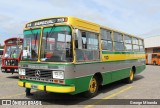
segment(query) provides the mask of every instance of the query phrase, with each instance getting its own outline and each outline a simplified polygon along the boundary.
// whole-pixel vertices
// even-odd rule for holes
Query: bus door
[[[148,54],[148,64],[152,64],[152,54]]]

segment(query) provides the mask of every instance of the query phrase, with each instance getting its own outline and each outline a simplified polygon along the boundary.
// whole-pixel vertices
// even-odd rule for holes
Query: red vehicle
[[[2,58],[2,64],[1,71],[4,73],[13,73],[11,74],[15,73],[18,73],[18,62],[19,62],[21,58],[22,52],[23,39],[21,38],[10,38],[4,41],[4,52]]]

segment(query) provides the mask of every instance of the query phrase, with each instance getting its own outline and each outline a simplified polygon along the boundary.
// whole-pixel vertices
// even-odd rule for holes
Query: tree
[[[0,49],[5,49],[3,48],[5,47],[0,45]]]

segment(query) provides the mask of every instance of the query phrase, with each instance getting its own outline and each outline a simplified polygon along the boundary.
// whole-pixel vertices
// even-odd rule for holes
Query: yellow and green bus
[[[67,93],[71,94],[84,93],[86,97],[92,97],[96,95],[100,85],[104,85],[120,80],[124,79],[127,83],[133,83],[134,75],[142,72],[145,68],[145,62],[144,43],[142,38],[136,37],[132,35],[122,32],[87,21],[78,18],[72,17],[54,17],[32,21],[26,24],[24,30],[24,38],[22,59],[19,65],[19,78],[18,85],[22,87],[45,91],[49,92],[60,93]]]

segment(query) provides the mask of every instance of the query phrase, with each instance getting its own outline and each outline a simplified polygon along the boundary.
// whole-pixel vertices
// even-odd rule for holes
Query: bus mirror
[[[76,29],[75,32],[76,33],[75,40],[78,40],[78,49],[82,49],[82,35],[80,30],[78,29]]]

